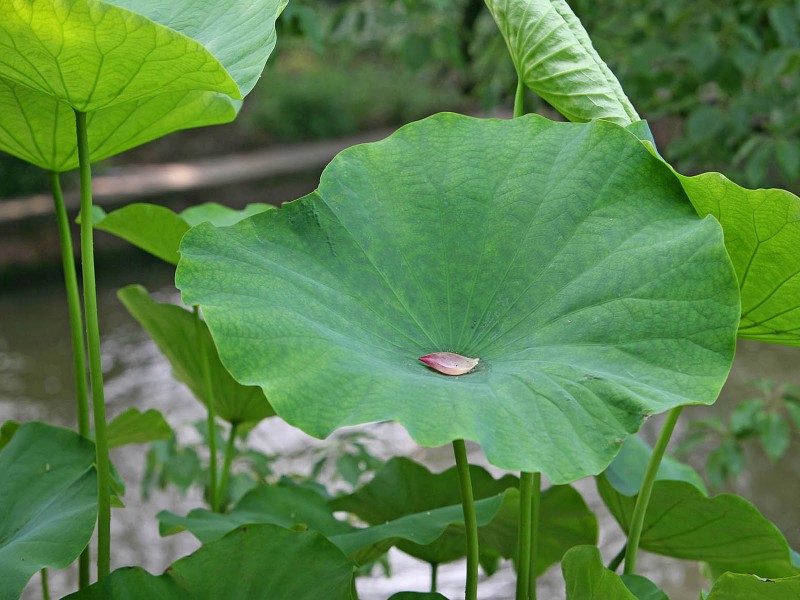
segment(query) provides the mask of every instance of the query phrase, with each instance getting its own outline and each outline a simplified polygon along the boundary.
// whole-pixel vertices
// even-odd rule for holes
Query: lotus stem
[[[431,570],[430,587],[430,593],[436,593],[437,591],[438,563],[430,563]]]
[[[210,369],[208,351],[202,337],[202,323],[199,312],[199,308],[196,304],[193,308],[197,341],[201,354],[201,366],[207,397],[207,420],[209,455],[209,499],[212,511],[216,513],[219,509],[217,494],[218,487],[216,433],[216,415],[214,401],[214,392]]]
[[[216,503],[221,512],[224,507],[224,503],[226,495],[229,476],[232,459],[235,448],[235,440],[239,424],[237,423],[232,423],[226,448],[223,469],[220,483],[218,491]]]
[[[98,529],[97,578],[101,579],[110,573],[110,505],[111,483],[108,445],[107,440],[102,368],[94,262],[92,208],[91,168],[86,113],[75,110],[79,162],[81,205],[81,254],[85,315],[94,424],[98,486]]]
[[[609,563],[607,568],[613,572],[616,572],[623,560],[625,556],[627,547],[627,543],[622,546],[619,552],[615,555]]]
[[[62,192],[59,174],[53,171],[49,173],[51,192],[53,197],[60,242],[71,335],[74,375],[76,394],[76,408],[79,434],[87,439],[90,435],[90,428],[86,363],[86,350],[84,338],[84,329],[80,299],[70,227]],[[79,557],[79,590],[90,585],[90,552],[88,544]]]
[[[538,533],[540,521],[541,489],[541,473],[535,471],[532,475],[531,512],[530,559],[529,600],[536,600],[537,595],[536,586],[537,577],[536,572]]]
[[[517,86],[515,96],[514,106],[513,113],[513,118],[521,117],[524,113],[524,97],[525,87],[520,76],[518,74]]]
[[[660,464],[683,407],[676,407],[669,411],[650,458],[635,505],[628,537],[625,559],[624,574],[635,574],[637,553],[647,508]]]
[[[48,577],[48,572],[47,568],[43,568],[40,572],[41,580],[42,596],[43,600],[50,600],[49,584]]]
[[[453,446],[459,477],[467,545],[467,566],[465,600],[477,600],[479,557],[479,550],[477,520],[474,503],[466,446],[463,439],[453,440]]]
[[[529,592],[529,583],[531,564],[531,537],[532,491],[533,475],[529,472],[522,472],[520,476],[519,493],[519,512],[517,558],[517,573],[516,600],[527,600]]]

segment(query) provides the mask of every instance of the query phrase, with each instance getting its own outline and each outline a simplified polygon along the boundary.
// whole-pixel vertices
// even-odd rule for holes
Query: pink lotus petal
[[[443,374],[456,376],[468,373],[474,369],[479,362],[479,358],[470,358],[455,353],[447,352],[437,352],[418,358],[431,368]]]

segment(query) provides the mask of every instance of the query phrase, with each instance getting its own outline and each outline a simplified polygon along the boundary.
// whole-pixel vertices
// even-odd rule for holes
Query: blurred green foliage
[[[749,440],[757,440],[767,458],[774,463],[781,459],[789,448],[792,436],[791,425],[800,433],[800,388],[790,384],[778,384],[768,379],[757,379],[750,382],[751,386],[760,392],[760,396],[743,401],[737,405],[726,420],[714,416],[690,421],[688,432],[676,450],[677,455],[687,458],[701,445],[711,446],[705,466],[706,480],[711,488],[718,489],[730,479],[735,479],[746,468],[745,448]]]
[[[600,55],[608,62],[639,112],[652,122],[667,121],[666,143],[659,146],[663,155],[678,170],[687,174],[711,170],[723,170],[730,178],[747,187],[779,186],[797,191],[800,186],[800,4],[795,0],[743,0],[724,4],[707,0],[653,0],[636,5],[620,0],[571,0],[571,5],[588,30]]]
[[[248,442],[249,430],[243,430],[234,442],[229,483],[223,507],[235,504],[246,492],[260,484],[282,482],[309,487],[327,498],[333,490],[351,492],[379,469],[383,461],[371,453],[367,444],[374,439],[368,432],[350,431],[333,436],[325,446],[304,449],[295,454],[285,454],[281,457],[290,464],[312,465],[309,473],[293,473],[278,475],[273,467],[278,457],[255,450]],[[191,487],[202,488],[204,497],[208,502],[208,457],[209,439],[207,422],[203,420],[193,424],[196,439],[188,443],[180,443],[173,433],[172,438],[153,442],[147,452],[142,483],[143,498],[147,499],[155,490],[165,490],[173,486],[185,494]],[[225,448],[229,430],[218,424],[215,431],[217,448]],[[221,452],[218,461],[221,466],[223,457]],[[323,480],[329,488],[321,484]]]
[[[248,124],[262,130],[271,139],[285,141],[339,137],[371,129],[409,122],[442,110],[457,110],[467,103],[454,85],[438,86],[405,66],[376,56],[369,58],[348,56],[347,52],[335,49],[322,55],[313,52],[307,46],[289,43],[282,50],[275,63],[267,69],[255,90],[244,118]]]

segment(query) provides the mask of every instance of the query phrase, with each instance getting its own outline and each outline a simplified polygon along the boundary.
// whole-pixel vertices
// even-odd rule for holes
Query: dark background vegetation
[[[250,149],[276,143],[341,136],[373,128],[404,123],[441,110],[476,112],[511,107],[515,75],[502,38],[481,0],[349,0],[345,2],[292,0],[279,21],[279,45],[261,80],[235,124],[172,135],[109,162],[153,162]],[[795,0],[747,0],[730,3],[689,0],[650,0],[643,4],[614,0],[571,0],[571,4],[641,115],[650,121],[663,155],[680,171],[688,174],[717,169],[746,187],[783,187],[796,192],[800,187],[800,4]],[[5,155],[0,155],[0,198],[44,189],[44,177],[37,169]],[[547,106],[531,95],[528,109],[554,116]]]

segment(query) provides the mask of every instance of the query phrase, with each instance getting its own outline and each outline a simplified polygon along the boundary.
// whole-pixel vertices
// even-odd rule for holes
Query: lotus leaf
[[[715,219],[699,220],[671,171],[624,128],[600,120],[587,124],[556,123],[533,115],[512,120],[483,120],[444,113],[404,127],[386,140],[345,150],[328,166],[315,193],[224,229],[204,223],[185,234],[176,280],[186,303],[201,305],[224,365],[241,384],[262,386],[279,416],[313,436],[323,437],[342,426],[396,419],[420,445],[437,446],[461,438],[479,442],[493,465],[509,470],[539,471],[558,484],[601,471],[647,415],[689,403],[713,403],[730,369],[739,315],[738,287]],[[446,376],[429,369],[417,358],[441,350],[481,359],[479,365],[467,375]]]
[[[92,442],[67,429],[31,422],[20,426],[0,454],[0,469],[3,479],[0,508],[0,600],[14,600],[19,597],[28,580],[39,570],[46,567],[65,568],[75,560],[91,538],[97,516],[97,475],[94,467],[95,449]]]
[[[245,598],[255,600],[350,600],[355,567],[336,547],[317,532],[296,532],[273,525],[253,525],[236,529],[223,538],[202,547],[193,554],[177,561],[160,576],[152,575],[139,567],[118,569],[97,583],[65,598],[72,600],[138,600],[145,598],[164,600],[217,600],[221,598]]]
[[[225,2],[178,0],[172,2],[75,0],[56,3],[13,0],[0,6],[0,106],[5,117],[0,132],[0,148],[46,169],[57,171],[69,170],[77,165],[74,110],[87,112],[92,160],[104,158],[176,130],[231,121],[238,112],[240,101],[252,88],[275,44],[275,21],[286,3],[281,0],[230,0]]]

